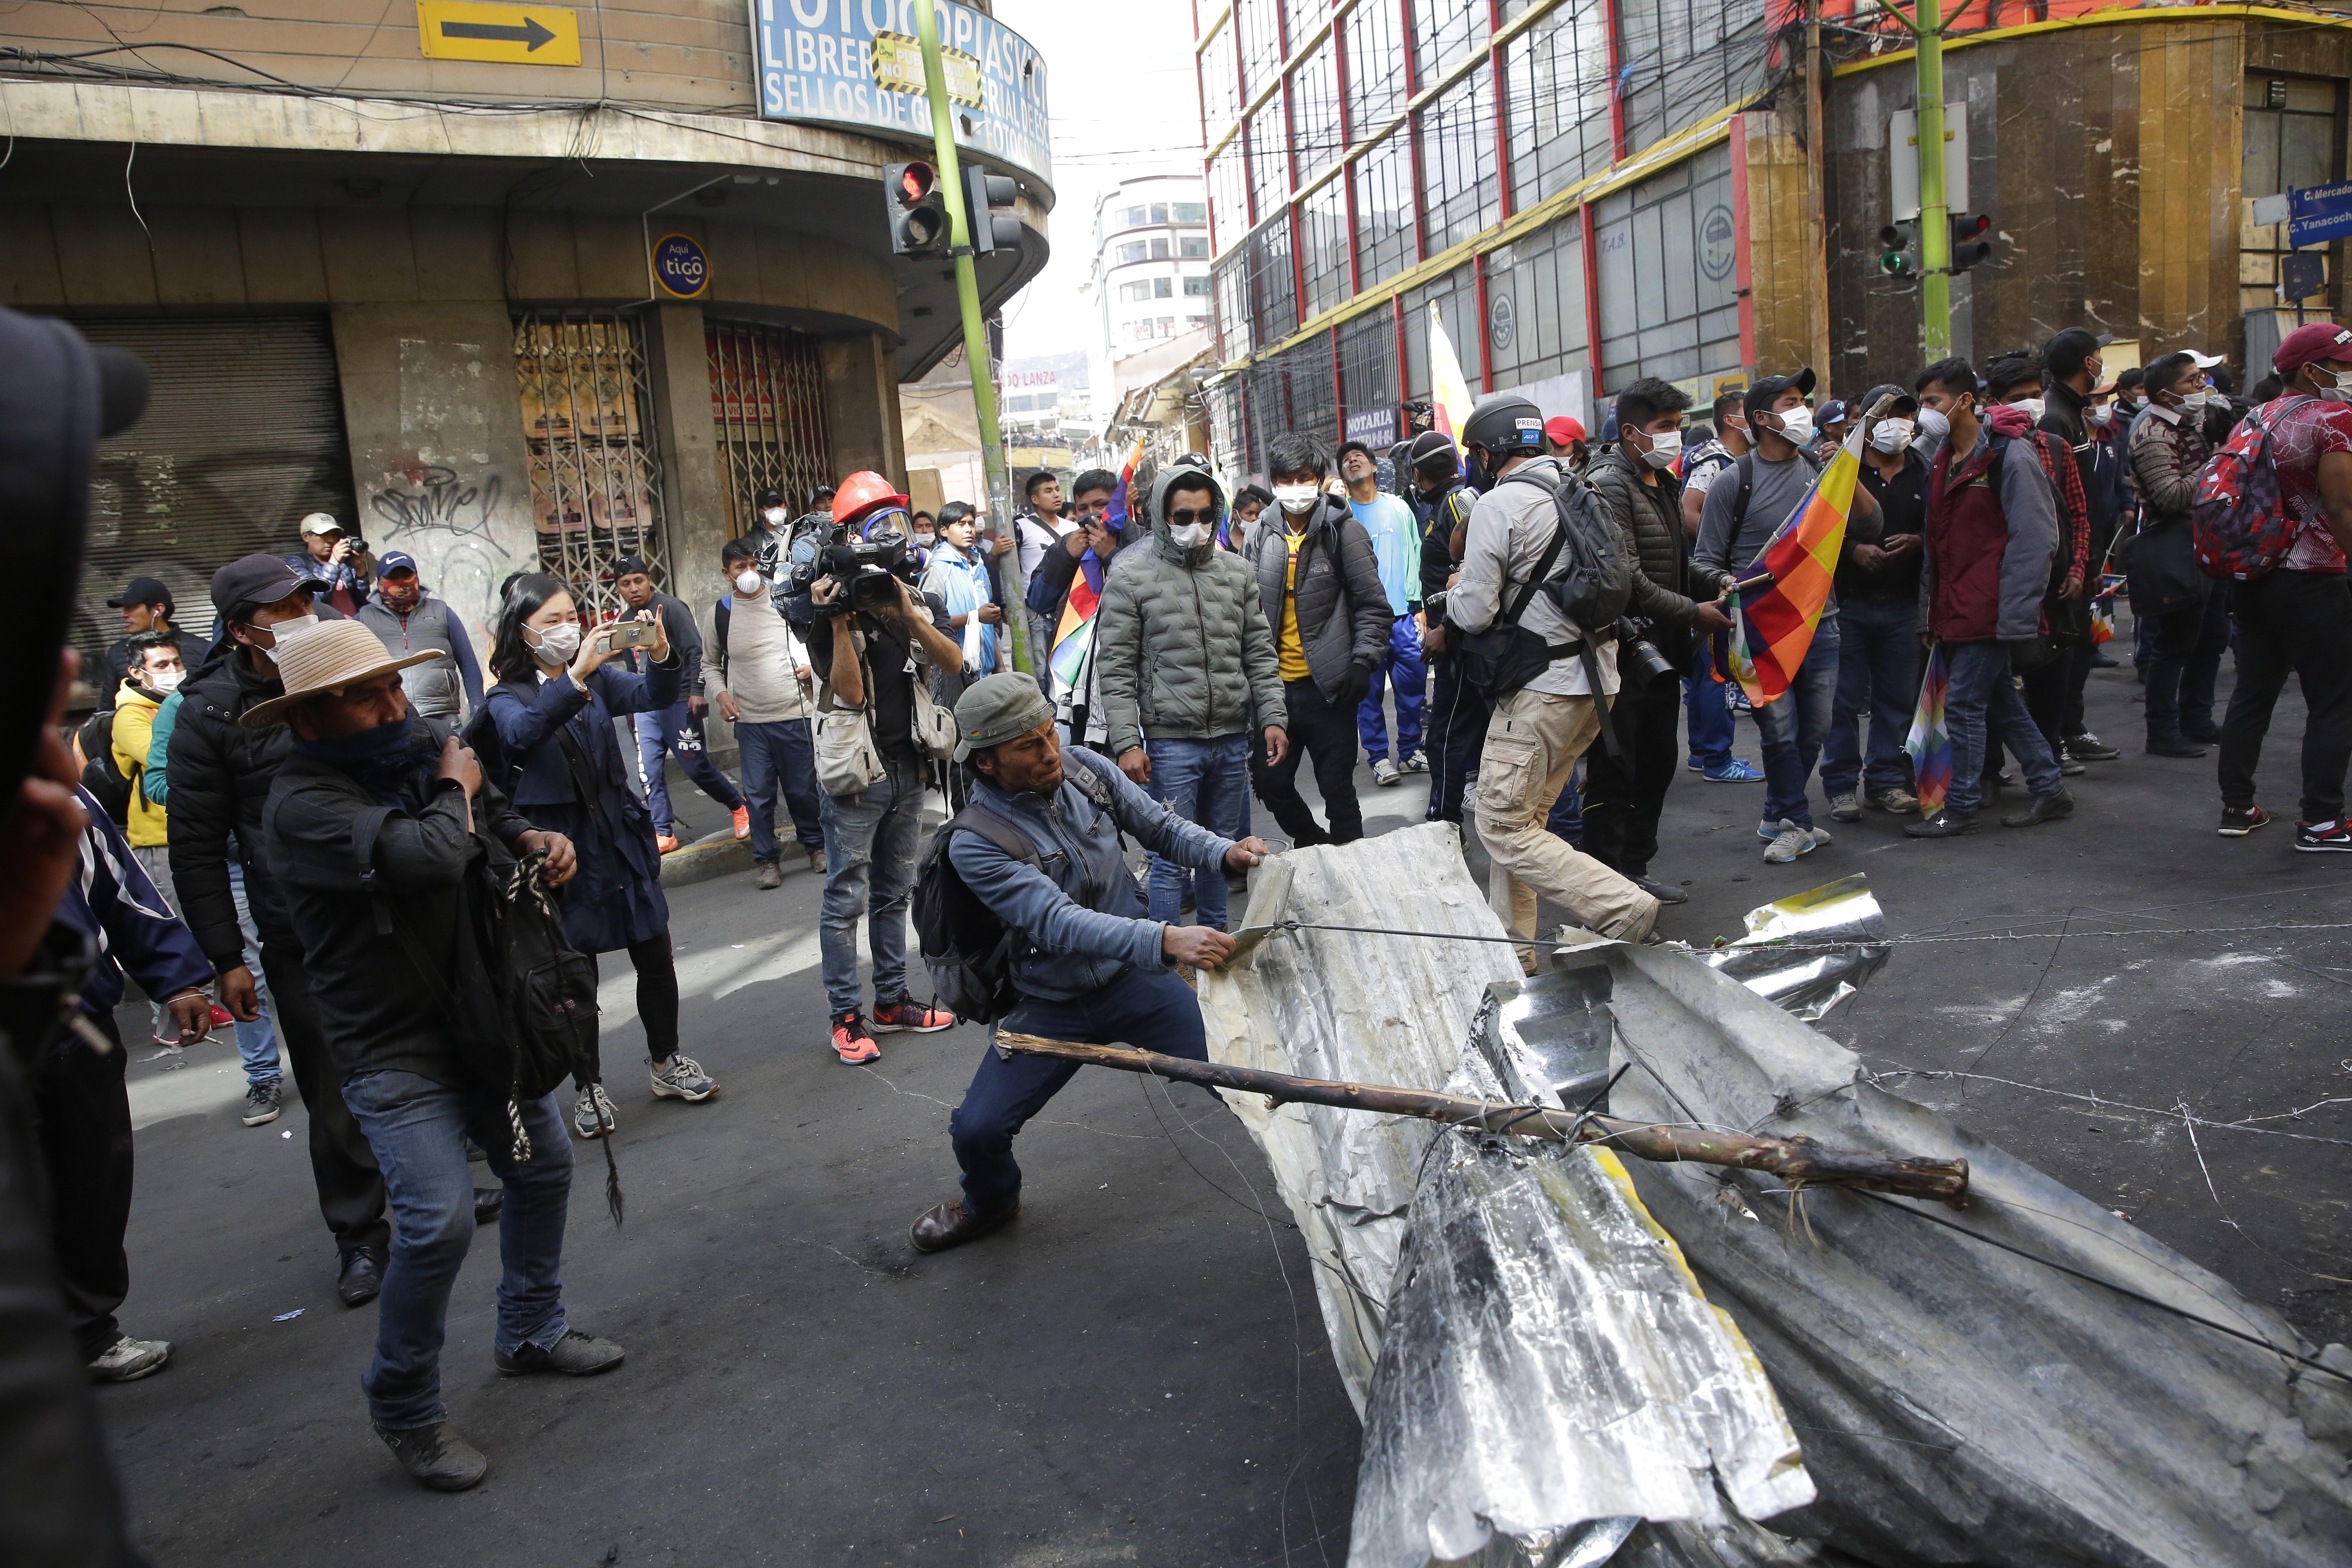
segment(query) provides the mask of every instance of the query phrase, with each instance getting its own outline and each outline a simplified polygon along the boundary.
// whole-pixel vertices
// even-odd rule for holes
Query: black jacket
[[[1659,472],[1655,487],[1644,485],[1633,459],[1613,444],[1602,449],[1589,465],[1585,476],[1619,533],[1621,544],[1640,569],[1632,576],[1628,613],[1676,633],[1689,630],[1696,603],[1685,594],[1680,483],[1670,473]]]
[[[256,704],[283,694],[276,676],[263,677],[250,668],[246,651],[225,638],[183,687],[184,699],[169,744],[168,767],[172,788],[169,858],[183,917],[218,973],[242,965],[245,940],[237,921],[227,868],[233,837],[243,866],[250,910],[264,942],[285,944],[299,955],[304,947],[261,850],[261,813],[277,773],[289,752],[291,734],[283,725],[256,731],[240,727],[237,718]]]
[[[1336,700],[1352,666],[1369,669],[1379,664],[1387,648],[1393,617],[1370,539],[1345,500],[1325,493],[1307,519],[1292,584],[1286,519],[1270,508],[1247,537],[1247,553],[1255,569],[1266,620],[1280,652],[1286,598],[1295,601],[1299,643],[1313,682],[1326,700]]]
[[[700,694],[705,646],[691,608],[674,595],[656,591],[648,606],[657,611],[677,670],[679,700]],[[628,653],[629,668],[640,676],[647,673],[651,666],[651,649],[638,648]]]
[[[454,1008],[487,1008],[468,1023],[475,1035],[493,1035],[499,1029],[467,883],[468,871],[495,840],[512,854],[531,826],[486,777],[474,803],[470,832],[461,786],[435,776],[440,750],[452,731],[442,720],[418,718],[411,735],[413,769],[389,806],[344,773],[289,747],[268,796],[261,836],[286,907],[300,930],[316,1005],[340,1078],[382,1069],[407,1070],[459,1088],[471,1082],[460,1063]],[[381,817],[366,864],[355,854],[355,828],[370,817]]]

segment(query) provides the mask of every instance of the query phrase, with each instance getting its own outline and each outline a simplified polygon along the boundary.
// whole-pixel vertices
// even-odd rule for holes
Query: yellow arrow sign
[[[577,11],[568,7],[482,3],[478,0],[416,0],[421,49],[425,58],[547,66],[577,67],[583,61]]]

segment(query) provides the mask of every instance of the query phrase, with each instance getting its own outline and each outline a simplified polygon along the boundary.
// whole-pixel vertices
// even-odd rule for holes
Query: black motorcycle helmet
[[[1464,447],[1474,451],[1482,448],[1488,454],[1485,463],[1492,468],[1512,455],[1541,455],[1545,450],[1542,412],[1533,401],[1515,394],[1495,394],[1477,403],[1465,423],[1461,436]]]

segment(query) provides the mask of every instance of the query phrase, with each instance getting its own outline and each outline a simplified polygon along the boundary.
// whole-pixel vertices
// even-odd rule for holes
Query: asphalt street
[[[132,1055],[139,1168],[126,1329],[178,1344],[164,1373],[100,1394],[141,1543],[160,1564],[933,1563],[1021,1567],[1333,1565],[1345,1558],[1359,1425],[1331,1367],[1305,1260],[1261,1162],[1234,1120],[1201,1091],[1084,1073],[1024,1135],[1024,1214],[1006,1234],[953,1254],[919,1258],[905,1237],[914,1214],[953,1190],[945,1124],[984,1046],[979,1029],[887,1037],[871,1070],[839,1066],[826,1046],[814,925],[820,881],[795,864],[773,893],[738,875],[671,893],[690,1049],[726,1087],[703,1107],[654,1101],[629,1065],[642,1056],[625,960],[607,960],[605,1064],[619,1107],[625,1226],[604,1216],[602,1156],[583,1146],[564,1276],[572,1321],[629,1347],[627,1365],[594,1381],[501,1380],[489,1364],[496,1247],[478,1241],[454,1298],[443,1376],[454,1420],[492,1459],[486,1484],[457,1498],[418,1491],[373,1440],[359,1388],[375,1316],[337,1303],[332,1253],[311,1196],[299,1109],[261,1130],[238,1125],[233,1046]],[[1832,1030],[1882,1072],[1977,1074],[1889,1081],[1973,1125],[2289,1315],[2315,1341],[2352,1339],[2352,1272],[2343,1238],[2352,1192],[2352,1047],[2339,1026],[2352,970],[2352,858],[2294,853],[2299,704],[2283,700],[2262,776],[2275,826],[2242,841],[2219,838],[2212,764],[2143,755],[2135,682],[2126,668],[2093,678],[2091,721],[2126,754],[2073,782],[2082,808],[2071,823],[1938,844],[1906,840],[1889,816],[1830,826],[1836,841],[1787,868],[1763,865],[1754,831],[1762,786],[1676,783],[1654,874],[1688,889],[1661,929],[1703,944],[1767,900],[1864,870],[1905,943]],[[1372,833],[1421,818],[1423,782],[1380,791],[1359,771]],[[717,808],[681,785],[690,825],[717,826]]]

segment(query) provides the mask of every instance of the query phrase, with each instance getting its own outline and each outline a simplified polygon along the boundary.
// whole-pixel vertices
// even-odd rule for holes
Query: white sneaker
[[[719,1086],[694,1059],[678,1053],[673,1056],[667,1067],[652,1072],[650,1078],[652,1091],[657,1098],[679,1098],[692,1104],[703,1101],[718,1091]]]
[[[163,1369],[173,1353],[173,1346],[165,1341],[141,1341],[123,1334],[100,1356],[88,1363],[87,1373],[95,1382],[120,1383],[138,1380]]]
[[[1816,847],[1831,841],[1829,835],[1820,830],[1799,827],[1793,821],[1784,818],[1780,822],[1778,834],[1764,852],[1763,858],[1768,864],[1789,864]]]
[[[602,1083],[593,1083],[579,1096],[572,1115],[573,1127],[578,1138],[590,1140],[609,1136],[615,1130],[616,1121],[614,1109]]]
[[[1376,784],[1381,787],[1389,787],[1400,784],[1402,772],[1391,759],[1384,756],[1374,761],[1370,767]]]
[[[1404,758],[1402,764],[1402,771],[1407,773],[1426,773],[1429,770],[1429,763],[1424,750],[1416,749]]]

